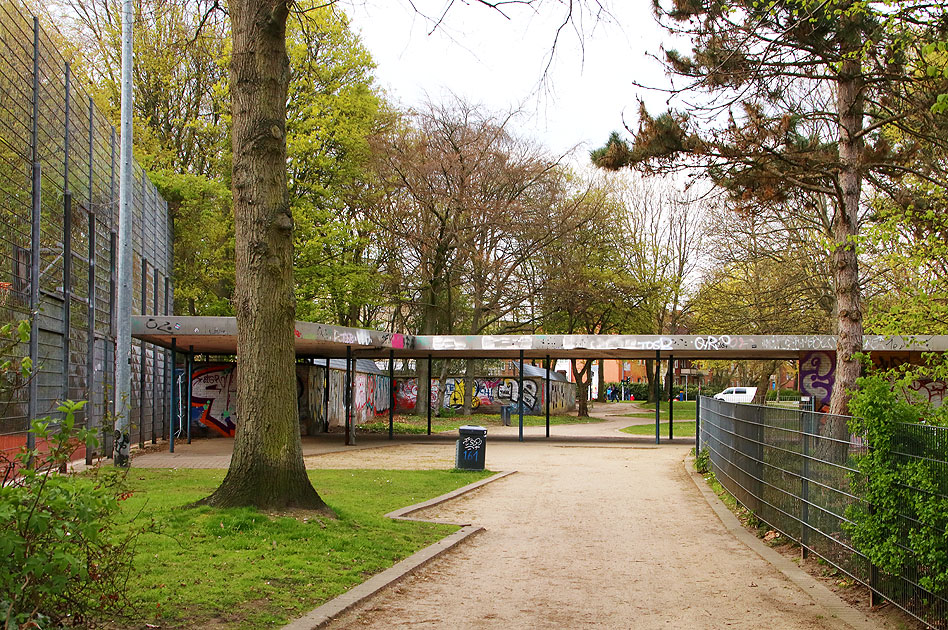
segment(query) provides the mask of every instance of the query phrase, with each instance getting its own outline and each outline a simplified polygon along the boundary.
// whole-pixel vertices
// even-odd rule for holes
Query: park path
[[[486,466],[494,470],[519,472],[440,506],[411,515],[474,523],[486,529],[333,622],[328,628],[437,628],[466,629],[575,628],[658,629],[677,628],[816,629],[845,627],[803,590],[729,533],[704,499],[682,464],[692,441],[679,439],[656,447],[651,439],[620,433],[619,428],[642,421],[620,416],[633,410],[626,404],[598,404],[593,412],[607,420],[596,424],[553,426],[554,440],[543,440],[544,427],[525,427],[526,443],[516,442],[517,426],[489,428]],[[454,464],[454,443],[451,437],[403,436],[393,443],[381,438],[360,439],[359,448],[346,447],[332,437],[304,444],[306,464],[310,468],[446,469]],[[227,467],[230,440],[206,440],[180,446],[176,453],[143,454],[134,460],[137,466]]]
[[[487,442],[487,465],[494,470],[518,470],[515,474],[418,516],[446,518],[485,526],[486,530],[332,624],[330,628],[656,628],[725,628],[812,629],[837,627],[806,594],[725,530],[689,477],[682,462],[689,448],[683,445],[615,444],[562,444]],[[360,455],[366,467],[395,467],[400,458],[432,449],[450,449],[449,445],[410,445],[365,451]],[[345,455],[329,454],[319,458],[329,465]]]

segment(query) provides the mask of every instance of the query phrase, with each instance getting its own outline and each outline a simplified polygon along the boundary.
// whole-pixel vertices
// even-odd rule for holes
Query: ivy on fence
[[[937,432],[948,433],[948,429],[933,426],[931,421],[944,415],[925,406],[908,402],[894,383],[883,375],[873,375],[859,380],[850,408],[853,415],[849,428],[855,435],[865,435],[870,449],[856,461],[859,472],[852,480],[854,489],[866,502],[852,505],[846,513],[851,522],[845,525],[855,547],[880,569],[894,575],[916,572],[918,585],[936,595],[948,596],[948,481],[943,440],[938,439]]]

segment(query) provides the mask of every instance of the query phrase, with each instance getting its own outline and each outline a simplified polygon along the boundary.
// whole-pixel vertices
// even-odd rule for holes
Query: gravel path
[[[491,442],[488,435],[487,464],[493,470],[519,470],[515,474],[464,497],[429,510],[425,516],[474,522],[487,530],[332,624],[329,628],[584,628],[726,628],[811,629],[837,627],[805,593],[724,530],[682,467],[689,446],[634,444],[560,444]],[[410,445],[361,451],[357,467],[396,467],[427,451],[427,465],[452,461],[451,445]],[[629,419],[596,425],[595,433],[612,433]],[[328,454],[314,458],[324,465],[335,466],[346,455]]]
[[[626,404],[598,405],[594,413],[607,421],[595,424],[555,426],[553,441],[543,440],[544,427],[525,427],[526,443],[516,443],[517,427],[490,427],[486,465],[494,471],[519,471],[472,493],[415,515],[474,523],[487,529],[332,623],[329,628],[437,628],[494,629],[549,628],[678,629],[737,628],[774,630],[844,628],[806,593],[726,530],[685,471],[682,462],[693,442],[681,439],[655,447],[651,439],[620,433],[620,427],[652,421],[620,417],[635,410]],[[393,443],[380,438],[360,438],[360,448],[344,447],[337,437],[303,443],[308,468],[446,469],[454,465],[454,444],[448,436],[434,439],[403,437]],[[143,454],[135,459],[136,466],[227,467],[230,440],[208,440],[180,446],[176,453]]]

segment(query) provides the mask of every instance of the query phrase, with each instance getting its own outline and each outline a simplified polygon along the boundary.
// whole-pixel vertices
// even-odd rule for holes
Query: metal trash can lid
[[[463,425],[458,428],[460,434],[481,435],[486,435],[487,431],[485,427],[473,425]]]

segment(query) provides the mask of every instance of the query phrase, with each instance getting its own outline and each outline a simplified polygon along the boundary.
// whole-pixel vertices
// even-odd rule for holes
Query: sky
[[[589,150],[603,145],[612,130],[622,131],[623,119],[633,129],[637,120],[638,98],[644,98],[651,112],[665,108],[665,95],[633,86],[633,80],[649,85],[668,85],[660,64],[646,53],[659,54],[664,34],[651,15],[650,2],[643,0],[615,0],[609,8],[613,17],[597,19],[587,15],[580,21],[581,34],[568,27],[561,35],[551,62],[550,55],[558,25],[562,23],[567,2],[544,0],[537,10],[518,5],[505,5],[510,19],[474,1],[453,3],[443,22],[435,31],[423,15],[436,16],[443,12],[447,0],[414,0],[414,11],[409,0],[364,0],[346,10],[376,62],[378,83],[394,101],[404,106],[420,106],[427,100],[438,102],[454,94],[499,113],[520,109],[514,128],[521,135],[535,139],[559,155],[579,146],[574,160],[584,162]]]

